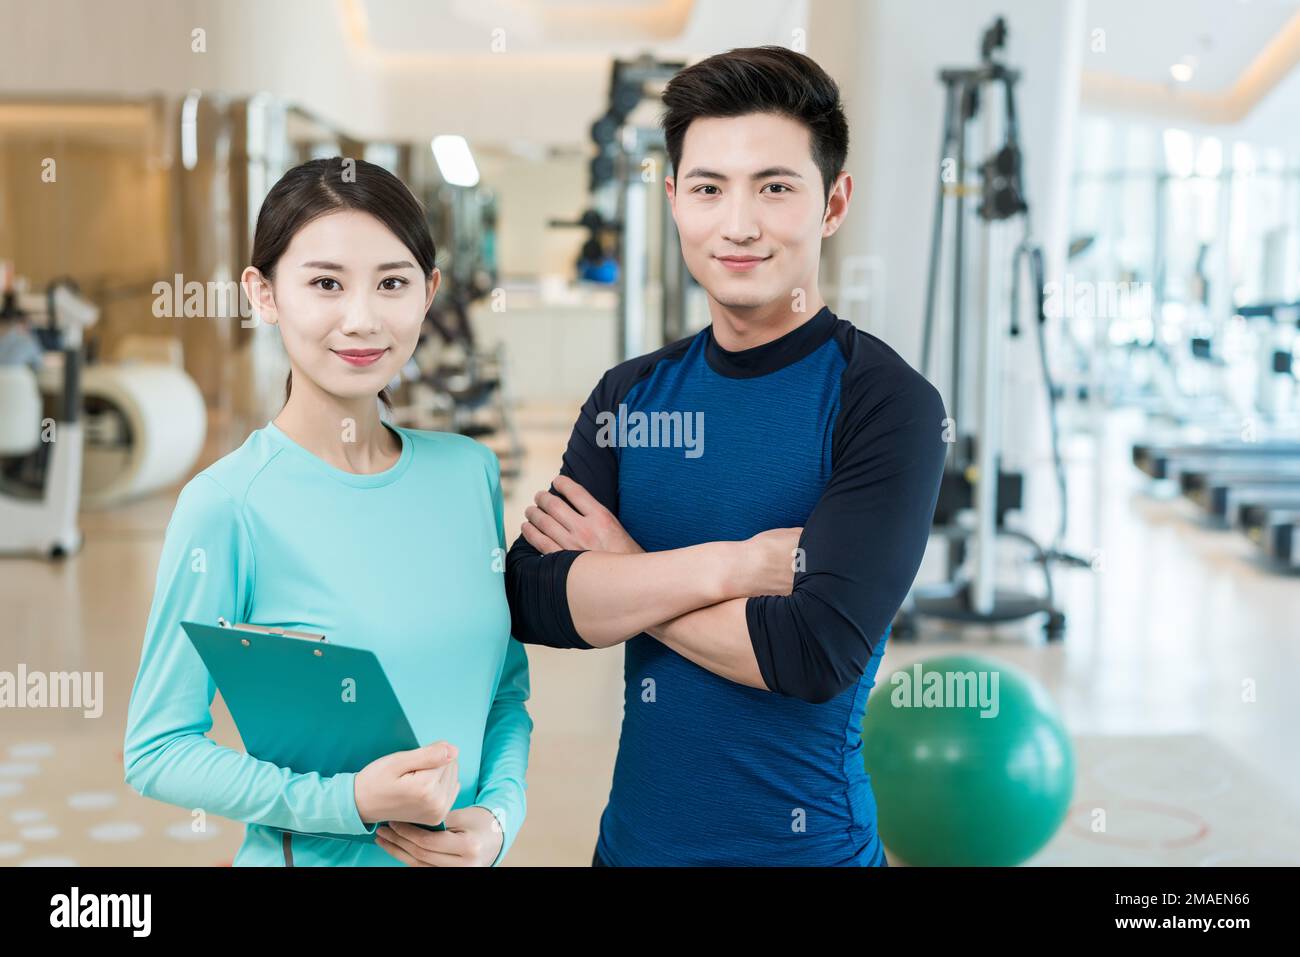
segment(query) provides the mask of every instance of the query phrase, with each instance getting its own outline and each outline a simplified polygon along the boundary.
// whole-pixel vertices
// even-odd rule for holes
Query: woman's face
[[[254,299],[264,320],[278,325],[296,377],[304,375],[326,393],[343,398],[375,397],[398,373],[414,352],[423,319],[441,278],[436,268],[428,281],[410,251],[380,220],[365,212],[350,210],[324,215],[299,228],[276,265],[271,293]]]

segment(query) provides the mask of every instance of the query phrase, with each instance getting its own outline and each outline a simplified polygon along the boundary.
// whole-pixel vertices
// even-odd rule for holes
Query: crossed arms
[[[644,553],[618,520],[618,453],[595,442],[597,413],[618,406],[604,378],[582,408],[551,491],[539,492],[507,560],[506,581],[515,637],[524,642],[575,648],[608,647],[645,632],[694,663],[734,682],[816,703],[827,702],[858,681],[910,587],[923,556],[947,449],[942,440],[943,404],[938,392],[908,368],[908,374],[846,383],[835,434],[830,479],[802,529],[774,529],[742,542],[713,542],[667,551]],[[795,546],[804,560],[795,571]]]

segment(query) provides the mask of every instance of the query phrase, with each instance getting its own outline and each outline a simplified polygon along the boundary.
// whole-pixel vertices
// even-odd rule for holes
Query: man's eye
[[[764,189],[776,189],[785,192],[790,192],[790,188],[784,184],[774,183],[764,187]]]
[[[400,277],[388,277],[381,281],[381,287],[388,291],[394,291],[408,284],[408,280]],[[385,285],[389,283],[394,283],[397,285]]]
[[[328,277],[323,277],[313,281],[312,285],[318,285],[318,287],[325,291],[334,291],[338,288],[341,288],[335,279]]]
[[[713,185],[706,185],[708,184],[697,187],[693,192],[700,193],[704,193],[705,190],[712,190],[716,192],[718,188]],[[714,193],[704,194],[707,195],[714,195]]]

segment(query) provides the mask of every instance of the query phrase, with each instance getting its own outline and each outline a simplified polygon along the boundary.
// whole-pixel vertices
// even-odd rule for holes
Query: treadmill
[[[1134,443],[1132,454],[1133,463],[1146,474],[1157,480],[1177,479],[1184,470],[1212,468],[1216,465],[1231,468],[1236,464],[1264,464],[1265,469],[1278,463],[1300,465],[1300,440],[1271,440],[1256,442],[1243,442],[1164,444]]]
[[[1291,571],[1300,571],[1300,504],[1291,509],[1265,504],[1244,504],[1239,507],[1236,522],[1243,532],[1272,560],[1283,569]]]
[[[1226,525],[1230,522],[1238,506],[1245,502],[1260,505],[1274,503],[1283,507],[1300,505],[1300,461],[1280,458],[1261,462],[1215,462],[1211,460],[1206,464],[1188,464],[1179,472],[1179,483],[1183,495],[1203,509],[1210,520]]]
[[[1300,570],[1300,461],[1300,439],[1274,436],[1262,441],[1222,440],[1165,444],[1137,443],[1132,450],[1134,464],[1153,479],[1177,482],[1184,496],[1199,505],[1212,522],[1222,525],[1235,524],[1282,566]],[[1294,404],[1295,375],[1292,363],[1296,331],[1300,324],[1300,302],[1258,304],[1239,308],[1236,312],[1257,326],[1260,345],[1256,407],[1262,419],[1278,424],[1288,418]]]

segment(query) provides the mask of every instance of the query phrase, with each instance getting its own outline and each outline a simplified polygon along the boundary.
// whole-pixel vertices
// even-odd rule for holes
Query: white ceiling
[[[792,29],[805,23],[806,0],[501,0],[352,0],[360,11],[369,43],[377,54],[404,57],[427,55],[513,53],[558,56],[596,52],[618,56],[650,51],[663,55],[702,55],[733,47],[769,42],[789,36]],[[503,51],[493,49],[494,40],[505,45]]]
[[[1084,45],[1083,68],[1090,73],[1108,74],[1145,83],[1156,83],[1202,93],[1225,93],[1288,20],[1300,12],[1300,0],[1088,0],[1086,17],[1088,29],[1082,40]],[[1179,83],[1173,79],[1169,68],[1189,54],[1198,60],[1191,82]],[[1104,52],[1093,51],[1094,30],[1104,30]]]

